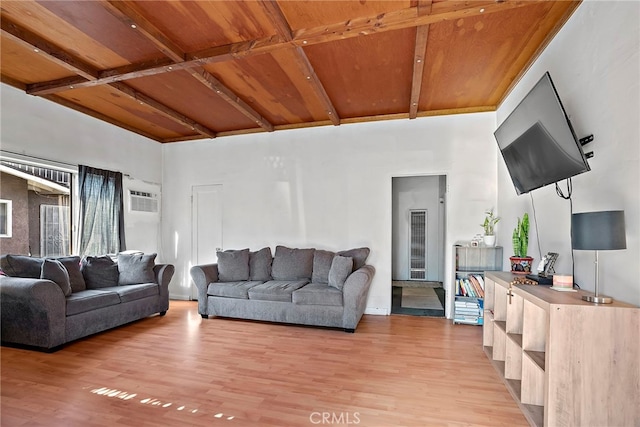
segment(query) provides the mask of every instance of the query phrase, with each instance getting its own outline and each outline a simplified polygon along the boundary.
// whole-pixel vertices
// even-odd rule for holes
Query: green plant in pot
[[[518,274],[527,274],[531,273],[531,269],[533,258],[527,255],[529,239],[528,241],[529,229],[529,218],[526,212],[521,219],[519,217],[518,220],[517,225],[513,232],[512,239],[514,254],[510,259],[511,263],[511,272]]]
[[[484,244],[487,246],[495,246],[495,234],[494,229],[496,224],[500,221],[500,217],[494,216],[493,208],[485,211],[486,216],[484,222],[482,226],[484,230]]]

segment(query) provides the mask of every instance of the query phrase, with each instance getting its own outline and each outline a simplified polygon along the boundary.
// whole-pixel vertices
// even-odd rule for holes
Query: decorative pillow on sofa
[[[370,253],[370,249],[366,247],[360,247],[362,248],[357,248],[344,251],[337,252],[337,254],[345,257],[349,257],[353,258],[353,271],[357,270],[366,264],[366,260]]]
[[[56,283],[62,290],[65,296],[71,295],[72,291],[68,272],[64,266],[60,261],[52,259],[44,259],[42,264],[40,278],[50,280]]]
[[[274,280],[288,280],[311,279],[313,267],[313,261],[315,249],[294,249],[277,245],[272,267],[272,276]]]
[[[88,256],[83,260],[81,269],[86,285],[87,289],[94,289],[106,287],[118,286],[119,278],[118,265],[108,256],[102,256],[96,257],[92,256]]]
[[[249,249],[244,249],[240,250],[229,250],[222,252],[217,252],[218,262],[218,281],[221,282],[245,281],[249,279]]]
[[[270,247],[266,247],[257,251],[249,253],[249,280],[254,281],[267,281],[271,280],[272,256]]]
[[[78,292],[86,289],[86,284],[83,276],[81,270],[81,260],[79,256],[70,256],[66,257],[59,257],[55,259],[61,262],[68,272],[70,284],[72,292]]]
[[[335,253],[330,251],[322,250],[315,250],[313,264],[312,283],[317,283],[328,284],[328,277],[331,266]]]
[[[15,277],[30,278],[39,279],[42,267],[43,259],[39,258],[21,255],[14,255],[8,254],[0,257],[0,267],[8,276]]]
[[[353,258],[337,255],[333,259],[330,271],[328,277],[328,285],[337,289],[342,290],[345,282],[348,276],[352,273],[353,269]]]
[[[117,265],[119,276],[118,281],[118,285],[126,285],[152,283],[155,283],[155,274],[153,270],[157,254],[155,253],[150,254],[136,253],[119,253],[117,260]]]

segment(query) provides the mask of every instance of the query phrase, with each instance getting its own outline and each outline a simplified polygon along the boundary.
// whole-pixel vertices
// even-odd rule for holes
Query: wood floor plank
[[[380,426],[524,426],[528,424],[483,352],[481,327],[454,324],[444,319],[407,316],[365,316],[354,335],[337,330],[218,318],[201,319],[197,312],[197,302],[172,301],[165,317],[155,316],[69,344],[56,353],[50,354],[5,347],[1,348],[0,425],[4,426],[230,426],[281,426],[328,425],[323,420],[343,425]]]

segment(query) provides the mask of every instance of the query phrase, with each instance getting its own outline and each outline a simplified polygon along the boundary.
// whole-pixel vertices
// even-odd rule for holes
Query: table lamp
[[[626,244],[624,211],[600,211],[596,212],[591,212],[577,213],[572,215],[572,249],[577,250],[595,250],[595,295],[584,295],[582,299],[589,302],[606,304],[613,302],[612,298],[605,296],[599,294],[598,250],[613,250],[626,249]]]

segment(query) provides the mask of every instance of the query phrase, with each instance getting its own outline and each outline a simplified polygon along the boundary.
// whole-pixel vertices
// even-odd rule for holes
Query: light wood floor
[[[215,318],[204,320],[198,316],[196,302],[172,301],[166,317],[153,317],[70,344],[53,354],[1,347],[1,426],[8,426],[287,426],[340,425],[380,426],[527,426],[526,421],[481,349],[481,327],[453,324],[445,319],[405,316],[365,316],[354,335],[335,330]]]

